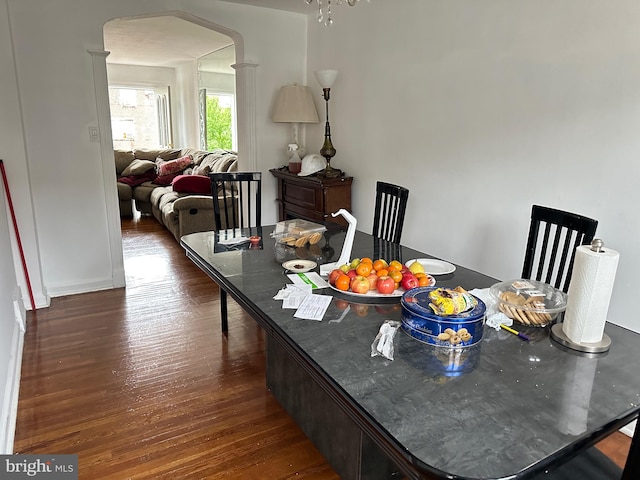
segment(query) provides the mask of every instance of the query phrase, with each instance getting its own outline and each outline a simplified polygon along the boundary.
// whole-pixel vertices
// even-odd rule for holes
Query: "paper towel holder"
[[[611,343],[610,337],[605,333],[603,333],[603,337],[600,342],[588,343],[576,343],[569,339],[564,333],[562,329],[562,323],[558,322],[551,326],[550,337],[557,342],[562,345],[573,350],[586,353],[605,353],[610,349]]]
[[[576,343],[569,339],[562,329],[562,323],[558,322],[551,327],[550,336],[552,339],[564,346],[580,352],[591,353],[603,353],[609,351],[611,344],[611,338],[605,333],[603,333],[603,337],[599,342],[587,343]],[[604,242],[600,239],[594,238],[591,243],[591,250],[598,253],[603,252]]]

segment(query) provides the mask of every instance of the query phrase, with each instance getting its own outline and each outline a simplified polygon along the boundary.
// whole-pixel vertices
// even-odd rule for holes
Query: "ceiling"
[[[230,38],[220,33],[172,16],[162,16],[158,17],[134,19],[119,19],[108,22],[104,27],[104,34],[105,50],[110,52],[106,62],[116,64],[169,67],[174,67],[182,63],[195,61],[199,58],[217,51],[230,52],[230,57],[222,60],[221,69],[229,69],[229,65],[235,63],[235,56],[232,49],[223,50],[234,42]]]
[[[106,63],[130,65],[173,67],[182,63],[194,61],[213,52],[220,52],[211,59],[201,61],[201,70],[225,73],[232,73],[231,64],[235,63],[235,53],[233,48],[225,48],[233,44],[232,39],[220,33],[173,16],[160,16],[150,18],[118,19],[108,22],[104,27],[104,36],[105,50],[110,52]],[[303,0],[221,0],[230,3],[244,4],[300,13],[309,13],[315,11],[316,5],[309,5]]]

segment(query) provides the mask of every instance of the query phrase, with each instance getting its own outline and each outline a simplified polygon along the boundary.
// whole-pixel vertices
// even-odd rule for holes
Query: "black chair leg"
[[[225,335],[228,331],[228,325],[227,302],[227,292],[220,287],[220,300],[221,322],[221,330]]]

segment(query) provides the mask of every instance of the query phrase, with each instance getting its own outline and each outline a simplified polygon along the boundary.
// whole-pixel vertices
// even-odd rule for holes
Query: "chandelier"
[[[318,6],[317,20],[327,26],[333,24],[332,15],[332,9],[331,11],[332,4],[337,5],[347,4],[352,7],[356,5],[360,0],[315,0]],[[305,0],[306,4],[310,4],[314,2],[314,0]],[[370,4],[370,0],[366,1]]]

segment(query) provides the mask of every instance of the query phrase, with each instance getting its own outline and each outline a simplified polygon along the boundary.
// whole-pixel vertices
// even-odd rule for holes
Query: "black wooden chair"
[[[581,245],[590,243],[595,235],[598,221],[584,216],[547,207],[532,205],[531,220],[522,273],[522,278],[538,280],[550,284],[563,291],[567,292],[571,278],[576,248]],[[534,274],[534,265],[537,266]],[[545,227],[541,232],[541,226]]]
[[[373,236],[391,242],[399,244],[401,239],[407,201],[408,200],[409,190],[403,187],[379,181],[376,183],[376,198],[374,211]]]
[[[209,174],[212,189],[215,226],[217,232],[233,229],[246,229],[251,236],[261,225],[261,172],[223,172]],[[221,327],[225,334],[228,330],[227,293],[224,289],[220,288]]]

